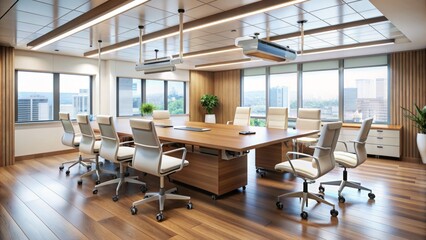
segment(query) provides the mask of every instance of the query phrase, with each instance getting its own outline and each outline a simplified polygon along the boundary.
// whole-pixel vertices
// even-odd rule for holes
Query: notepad
[[[174,127],[174,129],[181,130],[193,131],[200,132],[208,131],[211,129],[209,128],[201,128],[195,127],[181,126],[177,126],[179,127]]]

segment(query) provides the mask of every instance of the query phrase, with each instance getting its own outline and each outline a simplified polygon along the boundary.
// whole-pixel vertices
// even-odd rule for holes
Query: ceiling
[[[426,0],[309,0],[308,1],[283,8],[265,12],[229,22],[184,33],[183,38],[183,53],[189,53],[234,45],[235,37],[252,36],[258,32],[260,39],[300,32],[299,20],[309,20],[304,26],[305,31],[382,16],[389,20],[380,22],[308,35],[304,36],[304,50],[317,49],[389,39],[395,39],[395,44],[378,47],[299,56],[295,62],[384,53],[426,48],[426,27]],[[138,25],[144,25],[146,35],[161,31],[179,24],[178,9],[184,8],[184,23],[200,20],[202,18],[230,10],[237,12],[239,7],[257,2],[257,0],[151,0],[120,15],[42,48],[37,51],[84,57],[84,53],[98,49],[98,40],[102,40],[101,48],[139,37]],[[18,49],[28,49],[28,43],[101,4],[107,0],[0,0],[0,45],[12,46]],[[159,50],[158,57],[170,56],[179,53],[179,35],[144,44],[142,59],[155,59],[155,49]],[[240,50],[231,52],[184,59],[184,63],[176,66],[182,69],[193,69],[197,65],[242,59],[247,57]],[[103,55],[101,59],[110,59],[139,62],[139,46],[133,47]],[[208,68],[203,70],[215,71],[278,64],[270,61],[256,61],[252,62],[244,62],[234,65]],[[296,50],[300,49],[300,37],[292,37],[275,42]]]

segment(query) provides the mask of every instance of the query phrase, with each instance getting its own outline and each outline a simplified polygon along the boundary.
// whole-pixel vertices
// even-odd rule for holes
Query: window
[[[60,97],[59,112],[70,112],[70,118],[75,119],[77,114],[83,113],[86,114],[90,114],[90,108],[91,104],[90,93],[91,90],[90,85],[91,85],[90,76],[63,74],[59,74]]]
[[[297,118],[297,72],[295,73],[271,74],[270,77],[269,102],[269,107],[288,107],[288,116],[290,117]]]
[[[254,69],[249,69],[244,71],[243,86],[243,107],[251,107],[251,117],[266,117],[266,75],[265,68],[256,68]]]
[[[49,120],[53,120],[53,92],[54,74],[49,73],[18,71],[17,74],[17,122],[44,121]]]
[[[321,109],[321,119],[330,120],[335,120],[339,119],[339,79],[338,70],[324,70],[326,71],[321,71],[303,72],[302,77],[302,97],[303,101],[302,104],[303,108],[317,108]]]
[[[118,93],[117,97],[118,101],[118,116],[130,116],[140,114],[139,108],[142,102],[142,88],[140,79],[125,78],[121,78],[118,82]]]
[[[381,66],[377,67],[370,67],[346,69],[344,71],[344,122],[360,122],[364,119],[370,117],[374,117],[374,121],[384,123],[388,122],[388,91],[387,87],[388,82],[387,77],[387,66]]]
[[[155,105],[156,109],[165,109],[164,98],[164,81],[154,80],[146,80],[146,101],[147,103],[151,103]]]
[[[171,114],[185,114],[186,110],[186,83],[181,81],[148,80],[118,77],[117,80],[117,110],[118,116],[129,116],[140,115],[140,105],[143,103],[151,103],[155,105],[156,109],[168,109]]]
[[[185,104],[184,98],[185,94],[185,86],[184,82],[170,81],[168,83],[168,88],[167,101],[169,112],[172,114],[184,114]]]
[[[59,112],[69,112],[71,118],[75,118],[76,114],[81,113],[91,114],[91,76],[54,73],[50,73],[23,71],[16,71],[17,101],[16,122],[49,121],[59,119]]]

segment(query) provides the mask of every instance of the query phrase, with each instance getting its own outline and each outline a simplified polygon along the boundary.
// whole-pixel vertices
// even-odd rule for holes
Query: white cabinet
[[[401,148],[400,144],[401,134],[401,126],[391,125],[373,125],[369,133],[366,143],[366,149],[368,154],[380,156],[385,156],[399,158],[401,154]],[[358,134],[360,125],[350,124],[343,124],[343,127],[340,133],[339,141],[343,141],[347,142],[351,140],[355,140]],[[341,151],[345,151],[344,145],[339,142],[335,150]],[[348,149],[350,152],[354,152],[353,143],[347,143]]]

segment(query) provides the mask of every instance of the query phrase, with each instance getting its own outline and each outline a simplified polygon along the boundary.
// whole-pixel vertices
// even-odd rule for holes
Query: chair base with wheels
[[[283,208],[283,204],[280,199],[286,198],[290,198],[295,197],[301,199],[302,199],[301,208],[301,212],[300,217],[301,215],[302,219],[308,219],[308,213],[303,209],[308,206],[308,201],[309,199],[316,200],[317,202],[326,204],[333,207],[333,208],[334,209],[330,210],[330,214],[334,217],[338,216],[338,212],[335,208],[335,205],[325,200],[323,195],[321,194],[316,194],[308,192],[308,184],[310,183],[314,183],[314,181],[310,182],[309,182],[305,180],[303,184],[303,190],[304,191],[294,192],[283,194],[277,197],[277,200],[276,205],[278,209],[282,209]]]
[[[342,196],[342,192],[345,187],[354,188],[359,190],[364,190],[369,191],[368,196],[369,198],[373,200],[375,198],[375,194],[371,192],[373,191],[372,190],[363,186],[360,185],[362,184],[358,182],[348,181],[347,178],[347,171],[345,166],[344,168],[343,175],[343,179],[341,180],[325,182],[320,183],[319,190],[322,194],[325,190],[326,189],[322,186],[325,185],[339,186],[338,193],[338,199],[340,203],[343,203],[347,200]]]
[[[133,202],[131,209],[131,211],[132,215],[133,215],[137,214],[138,210],[135,206],[158,200],[159,204],[159,209],[160,211],[156,216],[157,221],[163,221],[164,219],[163,211],[164,209],[164,204],[166,199],[182,200],[186,200],[190,201],[187,204],[187,209],[192,209],[193,207],[189,196],[185,196],[176,194],[173,193],[177,191],[177,187],[167,190],[165,190],[164,185],[164,176],[160,176],[160,188],[159,192],[150,192],[145,194],[144,199]]]
[[[115,195],[112,198],[113,201],[118,201],[119,197],[119,195],[118,195],[121,185],[127,182],[136,184],[141,185],[141,191],[145,193],[147,190],[146,183],[143,182],[138,180],[138,176],[130,176],[126,177],[127,174],[124,171],[124,164],[128,163],[128,161],[124,162],[120,162],[119,165],[120,166],[119,177],[99,184],[95,185],[93,192],[93,194],[97,194],[98,192],[98,188],[104,186],[113,184],[117,184]]]
[[[100,168],[101,164],[101,162],[99,162],[99,155],[97,155],[95,159],[95,169],[93,169],[81,175],[79,181],[78,180],[78,185],[81,185],[83,181],[83,177],[91,176],[94,173],[96,173],[97,177],[96,185],[97,183],[97,185],[101,183],[100,181],[100,177],[101,173],[104,173],[111,174],[114,176],[116,176],[116,172],[114,171],[109,170]]]
[[[78,159],[79,160],[73,160],[64,162],[59,166],[59,170],[62,171],[64,168],[64,164],[67,164],[72,163],[68,168],[66,171],[66,172],[67,177],[70,173],[70,169],[74,166],[78,164],[82,165],[84,167],[88,169],[86,170],[90,171],[91,167],[91,164],[95,162],[90,159],[83,159],[81,155],[80,155]]]

